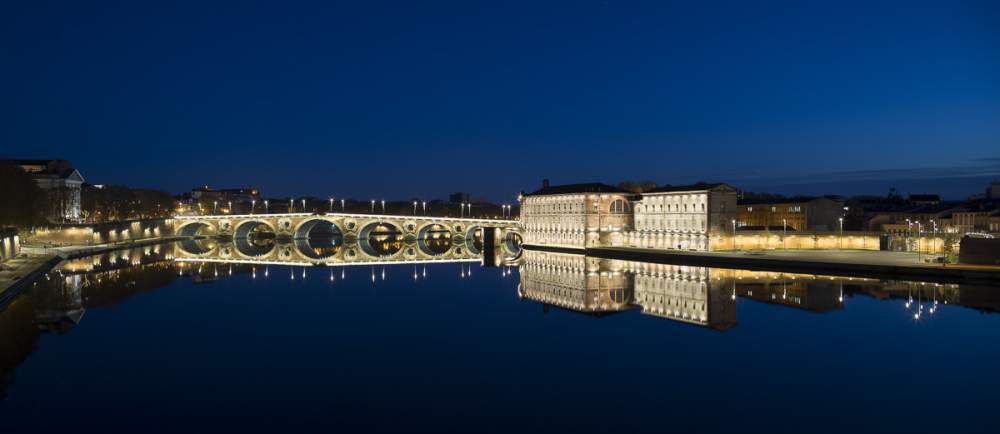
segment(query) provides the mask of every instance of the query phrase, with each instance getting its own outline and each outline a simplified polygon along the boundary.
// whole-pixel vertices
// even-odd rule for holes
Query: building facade
[[[48,218],[52,223],[71,222],[81,222],[81,186],[85,181],[79,171],[74,168],[68,160],[56,160],[13,160],[14,164],[19,166],[32,177],[38,187],[46,191],[50,199],[50,209]]]
[[[722,243],[735,219],[737,206],[736,188],[724,183],[661,187],[639,194],[600,183],[550,186],[546,183],[541,190],[521,196],[521,219],[524,230],[524,243],[530,245],[577,248],[608,246],[626,246],[665,249],[711,250],[714,243]]]
[[[622,245],[624,241],[624,234],[632,229],[632,205],[633,193],[609,185],[597,183],[551,186],[545,181],[542,188],[529,194],[523,194],[519,197],[524,244],[529,244],[560,247],[581,248],[605,245]]]
[[[844,216],[844,202],[824,197],[816,198],[796,198],[765,201],[740,202],[737,220],[737,226],[741,228],[754,229],[784,229],[796,231],[829,231],[839,229],[840,218]]]
[[[726,235],[736,214],[737,202],[737,189],[724,183],[660,187],[643,193],[632,202],[634,213],[634,229],[626,234],[626,244],[630,246],[663,249],[696,250],[711,250],[713,241],[718,242]]]

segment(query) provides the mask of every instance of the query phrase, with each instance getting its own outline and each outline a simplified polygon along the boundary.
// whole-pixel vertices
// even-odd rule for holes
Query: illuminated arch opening
[[[418,247],[426,254],[433,256],[438,256],[446,253],[452,248],[452,233],[444,226],[440,224],[429,224],[420,229],[418,233],[417,240]]]
[[[362,250],[370,256],[379,257],[391,256],[402,250],[403,246],[403,232],[393,224],[382,222],[373,222],[362,228],[358,236],[358,242]]]
[[[209,224],[202,222],[192,222],[181,227],[178,232],[180,236],[187,237],[192,237],[209,236],[214,234],[214,229]]]
[[[474,254],[481,254],[483,249],[483,229],[479,226],[471,226],[465,235],[465,244],[467,249]]]
[[[313,259],[323,259],[335,256],[344,244],[343,234],[341,230],[337,225],[330,221],[317,219],[305,222],[296,230],[295,237],[295,241],[296,247],[301,254]]]

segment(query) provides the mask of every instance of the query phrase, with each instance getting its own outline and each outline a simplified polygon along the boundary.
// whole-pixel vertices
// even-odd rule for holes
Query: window
[[[627,205],[624,200],[618,199],[612,202],[610,208],[610,212],[614,214],[621,214],[625,213],[627,209]]]

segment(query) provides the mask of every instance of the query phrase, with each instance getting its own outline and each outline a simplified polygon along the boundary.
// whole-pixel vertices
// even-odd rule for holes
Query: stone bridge
[[[317,264],[425,261],[436,260],[474,260],[481,257],[488,246],[495,246],[495,253],[505,257],[520,255],[520,226],[518,221],[462,218],[332,213],[288,213],[284,214],[213,215],[207,216],[178,216],[173,219],[175,234],[189,238],[182,242],[178,257],[184,259],[209,259],[233,261]],[[492,240],[484,239],[484,234],[492,234]],[[232,239],[231,243],[213,238]]]

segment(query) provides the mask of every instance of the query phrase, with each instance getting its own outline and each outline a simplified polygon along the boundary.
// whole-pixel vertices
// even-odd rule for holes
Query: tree
[[[105,186],[101,187],[89,186],[81,191],[81,208],[85,220],[91,223],[98,223],[139,219],[159,218],[168,217],[173,209],[174,203],[173,197],[162,191],[143,189],[133,189],[122,186]]]
[[[47,207],[47,195],[21,167],[9,161],[0,161],[0,226],[12,226],[23,229],[27,229],[45,223],[45,211]]]

